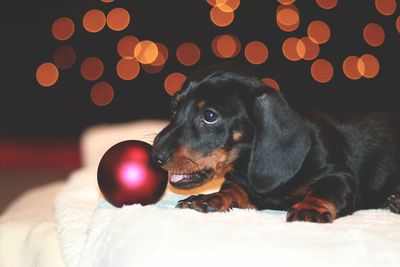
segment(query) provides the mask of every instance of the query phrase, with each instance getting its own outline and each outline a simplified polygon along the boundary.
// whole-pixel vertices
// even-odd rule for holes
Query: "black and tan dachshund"
[[[306,221],[324,223],[331,222],[336,218],[350,214],[359,209],[390,207],[393,212],[400,213],[400,119],[393,115],[375,112],[341,117],[336,117],[318,112],[299,113],[290,106],[281,93],[267,86],[259,78],[229,70],[206,70],[199,72],[187,80],[181,91],[172,97],[172,117],[169,125],[159,133],[154,142],[153,159],[170,173],[170,183],[177,188],[192,188],[218,177],[224,177],[225,181],[219,192],[206,195],[194,195],[177,203],[177,207],[194,209],[201,212],[227,211],[233,208],[246,208],[287,210],[287,221]]]

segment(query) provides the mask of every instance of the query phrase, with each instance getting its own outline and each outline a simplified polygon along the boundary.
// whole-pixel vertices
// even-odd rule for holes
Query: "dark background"
[[[293,32],[283,32],[277,26],[275,21],[277,1],[242,0],[232,24],[223,28],[215,26],[210,20],[209,14],[211,7],[205,0],[144,0],[140,1],[116,0],[112,3],[104,3],[97,0],[36,0],[32,1],[2,1],[0,25],[0,161],[0,181],[12,180],[8,174],[23,169],[31,173],[35,164],[26,164],[41,156],[46,160],[45,154],[37,147],[49,145],[47,140],[56,140],[50,146],[55,149],[48,156],[52,157],[60,144],[72,143],[72,155],[77,160],[62,169],[65,173],[79,166],[78,138],[85,128],[100,123],[115,123],[132,121],[136,119],[151,118],[167,119],[169,115],[168,95],[163,88],[164,79],[169,73],[177,71],[187,75],[201,67],[225,61],[215,56],[211,48],[211,42],[215,36],[225,33],[237,35],[242,45],[242,50],[232,61],[239,63],[261,77],[271,77],[278,81],[283,92],[292,103],[298,106],[343,109],[350,107],[400,112],[399,95],[400,35],[394,26],[399,15],[399,7],[393,16],[384,16],[377,11],[372,0],[339,1],[338,5],[331,10],[323,10],[312,0],[299,0],[294,3],[300,12],[300,27]],[[142,71],[137,78],[131,81],[123,81],[116,75],[115,66],[119,59],[116,49],[117,42],[125,35],[133,35],[141,40],[148,39],[165,44],[169,51],[169,58],[163,70],[156,74],[149,74]],[[282,55],[282,42],[289,37],[302,37],[307,35],[307,27],[310,22],[319,19],[325,21],[331,28],[331,39],[320,47],[319,58],[326,58],[333,64],[335,72],[332,80],[324,85],[312,79],[310,72],[311,61],[290,62]],[[108,106],[100,107],[92,103],[89,95],[91,86],[95,83],[84,80],[79,72],[80,63],[88,56],[98,56],[105,64],[105,72],[100,79],[108,82],[115,88],[115,98]],[[82,26],[82,18],[85,12],[94,8],[102,9],[105,14],[114,7],[124,7],[131,13],[130,27],[120,32],[115,32],[106,27],[97,34],[87,33]],[[71,45],[77,53],[77,61],[71,69],[60,71],[59,81],[53,86],[48,88],[41,87],[35,80],[35,71],[41,63],[52,60],[53,52],[62,45]],[[380,62],[380,72],[374,79],[349,80],[343,73],[342,68],[343,60],[350,55],[360,56],[366,53],[374,54]],[[269,58],[263,65],[252,65],[246,61],[243,51],[244,45],[253,40],[263,41],[269,47]],[[180,43],[195,42],[201,49],[201,60],[192,67],[182,66],[176,59],[175,52]],[[52,38],[51,25],[56,19],[65,16],[75,21],[75,33],[68,41],[59,41]],[[383,45],[376,47],[368,46],[363,39],[362,32],[365,25],[371,22],[379,23],[387,33]],[[5,162],[13,148],[22,153],[19,161]],[[1,168],[8,172],[2,175]],[[27,182],[21,177],[22,184]]]

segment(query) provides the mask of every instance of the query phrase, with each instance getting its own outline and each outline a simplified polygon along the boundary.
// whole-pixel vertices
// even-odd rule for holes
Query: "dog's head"
[[[170,182],[174,186],[180,188],[190,188],[195,187],[217,177],[221,177],[237,168],[236,162],[240,161],[246,164],[239,164],[245,170],[236,170],[244,174],[254,189],[260,192],[269,192],[292,177],[300,167],[310,146],[310,138],[302,120],[299,115],[290,109],[280,93],[268,87],[257,78],[236,72],[219,70],[208,72],[201,72],[186,81],[182,90],[172,97],[172,114],[170,124],[158,134],[154,141],[153,152],[153,159],[169,172],[171,176]]]

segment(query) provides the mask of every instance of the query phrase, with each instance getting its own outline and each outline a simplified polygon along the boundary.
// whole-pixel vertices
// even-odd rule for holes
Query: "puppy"
[[[400,213],[400,119],[392,115],[378,112],[340,117],[314,112],[299,113],[291,108],[281,93],[265,85],[259,78],[229,70],[206,70],[196,74],[186,81],[182,90],[172,97],[172,117],[169,125],[159,133],[154,142],[152,158],[170,173],[170,183],[176,188],[192,188],[218,177],[224,177],[225,181],[219,192],[206,195],[195,195],[178,202],[177,207],[193,209],[202,212],[228,211],[233,208],[246,208],[287,210],[287,221],[305,221],[323,223],[330,223],[336,218],[350,214],[359,209],[388,207],[395,212]]]

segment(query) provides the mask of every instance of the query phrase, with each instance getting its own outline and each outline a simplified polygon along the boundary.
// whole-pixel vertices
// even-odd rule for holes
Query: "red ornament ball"
[[[168,178],[168,173],[151,160],[151,152],[152,146],[144,142],[135,140],[129,140],[118,143],[113,146],[104,154],[99,163],[97,175],[99,187],[106,200],[117,207],[122,207],[123,205],[140,204],[144,205],[156,203],[160,198],[166,189]]]

